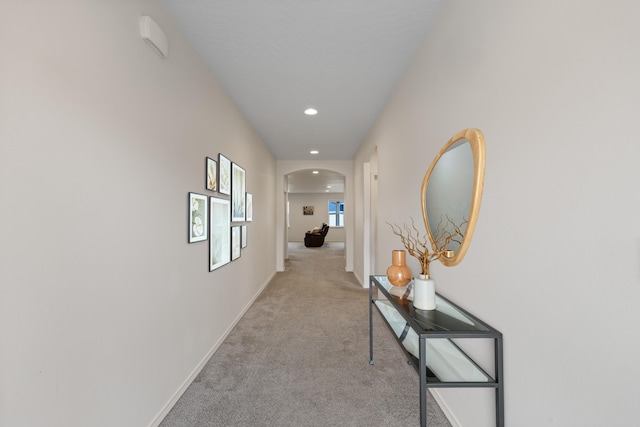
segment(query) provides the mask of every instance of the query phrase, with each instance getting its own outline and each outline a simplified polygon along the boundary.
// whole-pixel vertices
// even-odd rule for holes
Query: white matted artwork
[[[206,157],[206,189],[212,191],[217,191],[217,164],[216,160]]]
[[[241,234],[241,248],[246,248],[247,246],[247,225],[243,225],[242,227]]]
[[[231,221],[245,221],[246,194],[245,193],[245,170],[235,163],[232,163],[231,168],[232,169],[231,190]]]
[[[207,240],[207,222],[208,218],[207,213],[207,196],[190,192],[188,201],[189,207],[189,220],[188,243],[192,243]]]
[[[241,226],[232,226],[231,229],[231,261],[238,259],[241,255]]]
[[[251,193],[246,193],[246,221],[251,223],[252,219],[253,203],[253,198]]]
[[[210,199],[210,220],[209,224],[210,232],[209,265],[209,271],[212,271],[230,262],[230,249],[231,245],[230,226],[230,209],[229,200],[212,197]]]
[[[231,161],[223,155],[224,154],[219,153],[218,164],[218,191],[222,194],[230,195],[231,191]]]

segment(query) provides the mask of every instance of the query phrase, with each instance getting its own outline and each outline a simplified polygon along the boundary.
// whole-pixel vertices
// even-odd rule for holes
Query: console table
[[[393,333],[397,341],[420,376],[420,426],[427,427],[427,388],[486,387],[495,389],[496,426],[504,427],[503,349],[502,334],[494,328],[438,294],[436,296],[436,310],[423,310],[415,309],[412,303],[407,297],[412,283],[406,287],[400,288],[391,285],[385,275],[371,275],[369,293],[370,353],[370,365],[374,365],[373,356],[373,322],[372,313],[374,305],[382,316],[386,324]],[[494,377],[490,375],[482,368],[455,343],[452,339],[489,339],[494,341]]]

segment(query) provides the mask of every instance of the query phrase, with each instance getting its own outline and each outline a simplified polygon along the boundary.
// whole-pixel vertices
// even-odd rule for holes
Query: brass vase
[[[406,263],[406,250],[392,250],[392,264],[388,268],[386,274],[389,281],[392,285],[402,287],[408,285],[412,279],[412,272],[410,268]]]

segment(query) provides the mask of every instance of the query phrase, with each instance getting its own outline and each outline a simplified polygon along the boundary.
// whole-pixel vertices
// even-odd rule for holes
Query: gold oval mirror
[[[441,150],[430,166],[424,178],[421,189],[421,201],[424,223],[433,249],[445,251],[439,259],[445,266],[454,266],[461,262],[469,246],[475,227],[482,197],[485,163],[485,144],[482,132],[473,128],[463,130],[452,137]]]

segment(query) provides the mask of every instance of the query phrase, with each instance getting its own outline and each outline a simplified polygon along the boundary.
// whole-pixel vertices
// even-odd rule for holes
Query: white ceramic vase
[[[425,310],[435,310],[436,306],[435,297],[435,281],[427,276],[423,275],[420,275],[414,279],[413,304],[416,309]]]

